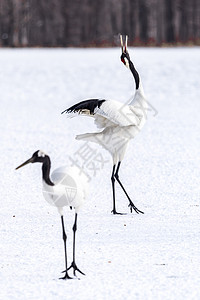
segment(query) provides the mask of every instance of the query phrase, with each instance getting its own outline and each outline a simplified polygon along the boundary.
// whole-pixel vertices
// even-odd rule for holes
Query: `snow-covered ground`
[[[200,175],[200,124],[199,120],[200,108],[200,90],[199,86],[200,62],[200,48],[157,49],[129,48],[130,55],[141,76],[146,95],[152,107],[146,124],[142,131],[130,144],[121,168],[120,177],[137,207],[146,213],[142,216],[128,210],[128,202],[121,190],[117,186],[117,209],[127,215],[111,215],[112,202],[110,176],[112,169],[112,160],[108,153],[94,144],[88,144],[74,139],[74,135],[97,130],[92,120],[84,117],[69,119],[60,113],[72,104],[84,99],[97,97],[127,102],[133,94],[135,87],[132,76],[119,60],[120,49],[0,49],[0,158],[1,180],[0,186],[1,216],[1,228],[0,299],[82,299],[87,300],[116,299],[200,299],[200,209],[199,205],[200,193],[199,179]],[[48,205],[43,198],[41,190],[41,168],[39,164],[29,165],[17,171],[14,168],[27,159],[38,149],[42,149],[49,154],[52,160],[52,169],[66,164],[71,165],[74,158],[80,166],[85,163],[90,181],[90,194],[87,202],[79,215],[77,237],[77,265],[86,275],[73,280],[63,281],[58,279],[64,267],[64,257],[60,218],[55,208]],[[65,216],[68,238],[69,263],[72,257],[72,229],[74,213],[66,208]],[[84,150],[90,155],[86,162],[82,156]],[[96,155],[104,157],[102,163],[95,159]]]

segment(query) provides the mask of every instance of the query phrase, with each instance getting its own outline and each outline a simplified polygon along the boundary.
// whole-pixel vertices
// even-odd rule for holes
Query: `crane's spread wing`
[[[68,114],[72,117],[76,115],[85,115],[94,117],[96,125],[100,128],[103,128],[109,126],[128,126],[133,125],[137,126],[139,123],[139,119],[135,113],[131,110],[129,106],[124,104],[117,101],[93,99],[89,100],[85,100],[74,105],[63,112]]]

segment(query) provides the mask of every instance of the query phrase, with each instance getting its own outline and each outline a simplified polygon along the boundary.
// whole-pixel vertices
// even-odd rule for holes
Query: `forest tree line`
[[[129,44],[140,45],[158,45],[172,44],[176,45],[183,44],[200,44],[200,0],[91,0],[0,0],[0,47],[15,47],[40,46],[56,47],[71,46],[106,46],[115,45],[119,42],[118,35],[120,33],[129,35]]]

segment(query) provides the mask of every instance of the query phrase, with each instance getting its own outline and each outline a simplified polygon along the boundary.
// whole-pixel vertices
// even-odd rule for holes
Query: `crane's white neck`
[[[148,106],[148,105],[144,92],[141,80],[140,81],[138,89],[136,89],[135,94],[132,101],[128,104],[131,105],[137,105],[137,106],[142,108],[143,109],[147,110]]]

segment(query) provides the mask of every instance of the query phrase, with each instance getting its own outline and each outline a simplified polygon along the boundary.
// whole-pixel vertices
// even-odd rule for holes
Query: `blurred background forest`
[[[118,44],[118,33],[129,34],[129,44],[153,46],[172,45],[200,45],[200,0],[93,0],[0,0],[0,47],[55,47],[76,46],[80,47],[97,46],[110,46]]]

